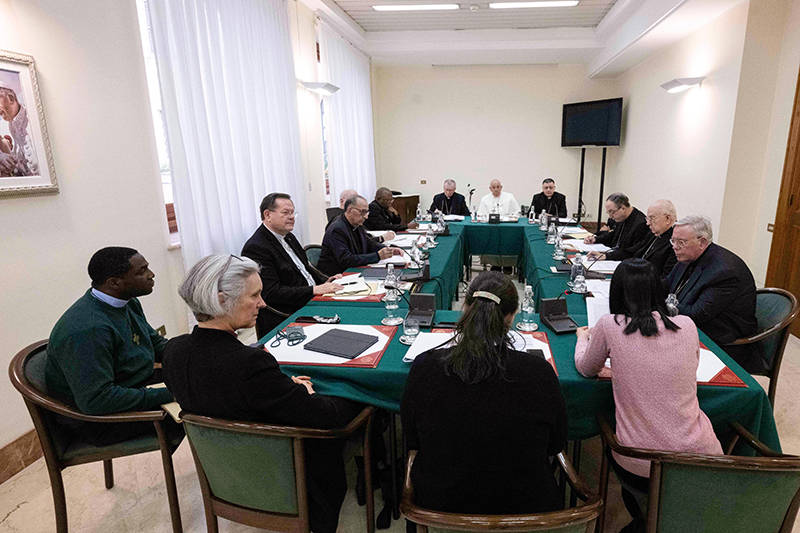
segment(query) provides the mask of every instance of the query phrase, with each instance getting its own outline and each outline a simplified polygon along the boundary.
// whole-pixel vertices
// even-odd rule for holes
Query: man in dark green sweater
[[[167,341],[148,324],[137,297],[150,294],[154,286],[154,275],[144,257],[132,248],[109,247],[100,250],[93,255],[87,268],[93,285],[57,322],[49,338],[45,379],[50,393],[87,414],[98,415],[120,412],[159,409],[160,405],[174,400],[167,388],[156,388],[146,386],[161,381],[154,369],[154,362],[159,361]],[[151,422],[124,424],[102,424],[86,423],[60,417],[59,421],[71,427],[80,439],[98,445],[122,441],[144,433],[156,432]]]

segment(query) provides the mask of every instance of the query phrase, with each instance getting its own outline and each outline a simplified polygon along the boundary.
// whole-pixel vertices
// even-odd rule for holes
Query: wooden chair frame
[[[658,505],[651,505],[659,499],[663,462],[697,466],[709,466],[717,468],[774,471],[800,471],[800,457],[778,453],[761,442],[740,424],[736,422],[728,423],[732,430],[758,453],[765,457],[751,457],[724,455],[710,455],[664,451],[627,447],[620,444],[606,416],[600,413],[597,417],[600,426],[603,448],[600,477],[600,487],[601,497],[605,500],[607,496],[609,471],[609,463],[606,453],[606,447],[623,456],[651,461],[649,495],[651,504],[648,509],[646,520],[646,530],[651,533],[656,531],[658,516]],[[789,506],[779,533],[791,533],[800,504],[800,490],[798,490]],[[603,533],[604,529],[605,508],[598,519],[597,533]]]
[[[98,416],[85,414],[64,403],[58,401],[38,390],[27,378],[24,367],[32,356],[46,350],[48,340],[42,340],[28,346],[15,355],[9,366],[9,376],[12,384],[22,395],[33,422],[42,447],[49,474],[54,503],[57,533],[67,533],[68,527],[66,501],[61,471],[70,466],[99,461],[103,462],[106,489],[111,489],[114,483],[112,459],[129,455],[129,453],[117,453],[102,449],[96,453],[62,461],[57,456],[55,443],[44,420],[44,411],[48,411],[70,418],[87,422],[110,423],[153,422],[157,434],[164,472],[173,532],[182,533],[182,526],[171,449],[163,424],[166,414],[163,410],[153,411],[135,411]]]
[[[410,475],[417,452],[412,449],[409,453],[400,508],[401,514],[410,521],[417,524],[417,533],[427,533],[428,526],[474,532],[489,531],[518,532],[541,531],[587,522],[587,527],[600,516],[604,505],[604,500],[586,484],[574,469],[566,454],[562,452],[555,457],[563,470],[572,489],[586,504],[582,506],[554,512],[524,515],[470,515],[436,511],[422,508],[414,504],[414,489]]]
[[[768,397],[773,408],[775,399],[778,377],[786,344],[789,336],[789,327],[800,313],[800,306],[796,297],[791,293],[783,289],[775,288],[763,288],[756,290],[757,294],[778,294],[787,298],[791,303],[792,311],[781,322],[754,336],[741,338],[723,346],[736,346],[752,344],[774,335],[780,335],[779,346],[771,369],[765,375],[769,377],[770,382],[768,392]]]
[[[208,533],[218,533],[217,516],[253,527],[269,529],[275,531],[305,533],[309,533],[308,504],[305,472],[304,439],[333,439],[346,437],[364,425],[364,435],[363,444],[365,469],[367,533],[374,533],[375,522],[374,511],[374,499],[371,470],[371,454],[370,437],[375,407],[367,407],[345,427],[327,430],[274,425],[214,418],[181,412],[183,422],[214,429],[249,434],[291,438],[293,447],[298,512],[296,516],[259,510],[240,506],[217,497],[213,493],[191,439],[189,440],[202,492],[207,528]]]

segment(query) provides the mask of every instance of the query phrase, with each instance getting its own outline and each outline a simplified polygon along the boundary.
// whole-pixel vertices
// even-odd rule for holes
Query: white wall
[[[183,309],[176,302],[176,280],[168,272],[179,263],[167,250],[168,236],[134,0],[111,2],[100,0],[0,0],[0,48],[34,56],[61,194],[36,198],[0,199],[0,339],[0,365],[5,369],[15,353],[28,344],[47,337],[55,321],[90,286],[86,266],[92,253],[105,245],[124,245],[139,249],[147,259],[156,275],[155,293],[141,299],[149,321],[155,326],[166,324],[170,336],[180,333]],[[20,397],[7,379],[0,379],[0,402],[3,406],[3,422],[0,426],[0,448],[34,427]]]
[[[616,172],[611,179],[611,188],[624,191],[641,210],[658,198],[669,198],[676,206],[679,217],[691,214],[704,214],[711,219],[716,233],[719,229],[732,135],[747,15],[747,2],[733,8],[710,23],[630,70],[618,78],[626,106],[623,145],[619,151]],[[673,78],[707,76],[700,89],[695,88],[679,93],[669,94],[659,86]]]
[[[562,104],[570,102],[608,98],[620,96],[614,80],[589,80],[582,66],[499,66],[423,67],[417,68],[384,66],[373,68],[373,99],[377,177],[378,185],[400,190],[405,194],[419,194],[426,208],[436,193],[441,192],[443,179],[451,178],[457,181],[459,192],[466,195],[468,183],[477,189],[472,203],[478,204],[492,179],[500,179],[506,192],[513,192],[520,204],[529,204],[533,194],[541,191],[541,179],[551,175],[556,181],[558,190],[566,194],[570,213],[576,211],[581,150],[560,148]],[[596,216],[599,181],[600,149],[587,151],[586,178],[584,198],[589,213]],[[607,167],[607,180],[615,165],[616,149],[610,149]]]

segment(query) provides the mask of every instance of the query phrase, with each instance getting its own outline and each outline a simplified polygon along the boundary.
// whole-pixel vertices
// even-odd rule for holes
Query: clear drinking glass
[[[420,331],[419,320],[412,318],[409,319],[406,319],[403,325],[404,336],[404,341],[409,344],[413,343]]]

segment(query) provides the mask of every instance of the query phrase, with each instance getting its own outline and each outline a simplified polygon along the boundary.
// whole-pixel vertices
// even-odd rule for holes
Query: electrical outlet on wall
[[[774,230],[774,224],[770,223],[767,226],[767,231],[769,232],[773,232]]]
[[[420,183],[424,185],[425,184],[428,182],[425,180],[421,180]]]
[[[156,330],[155,331],[162,336],[166,337],[167,334],[166,327],[165,325],[161,325],[160,327],[156,328]]]

